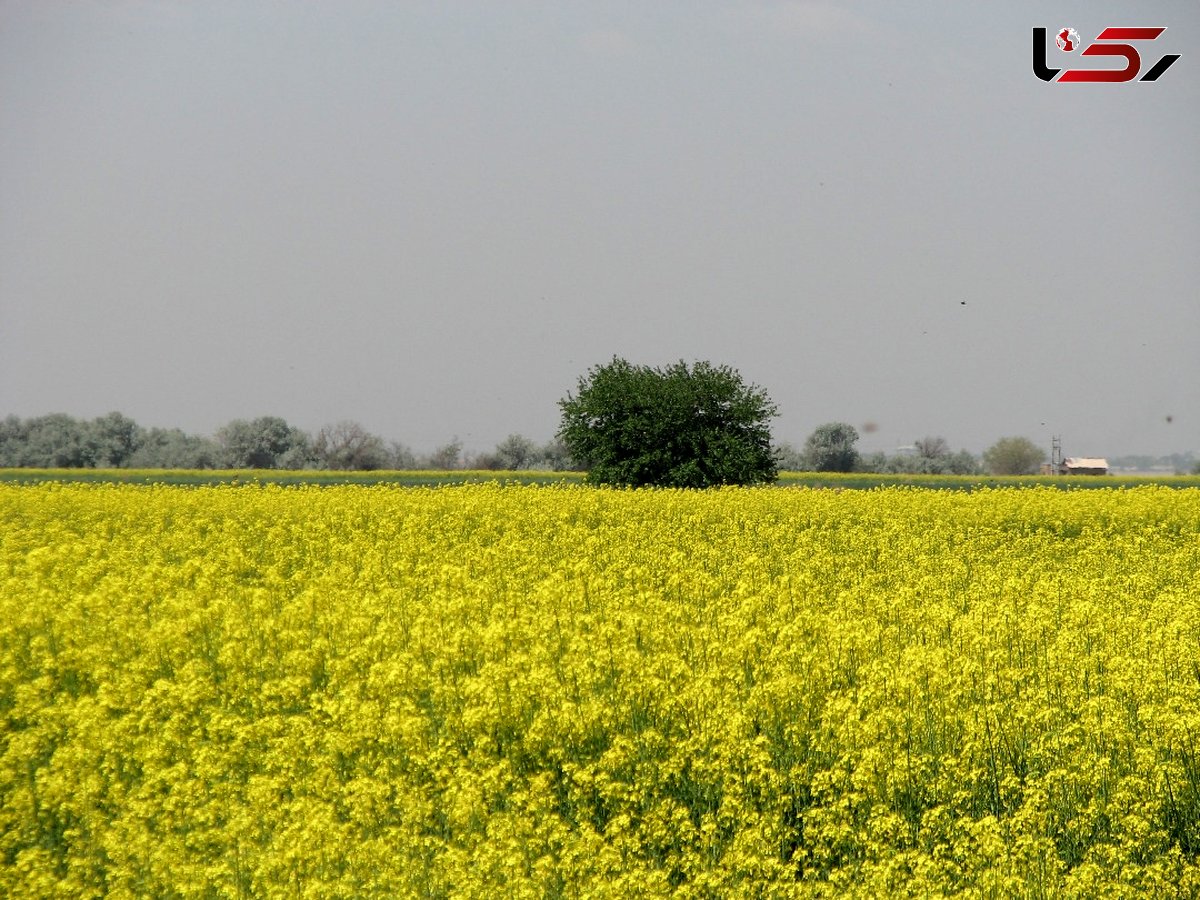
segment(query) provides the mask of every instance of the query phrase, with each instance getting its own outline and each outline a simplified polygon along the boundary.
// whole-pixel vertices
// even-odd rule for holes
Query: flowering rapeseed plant
[[[483,485],[430,489],[382,487],[180,487],[0,484],[0,893],[9,896],[739,896],[1195,896],[1200,890],[1200,491],[1000,489],[967,494],[906,489],[837,492],[770,488],[692,492]]]

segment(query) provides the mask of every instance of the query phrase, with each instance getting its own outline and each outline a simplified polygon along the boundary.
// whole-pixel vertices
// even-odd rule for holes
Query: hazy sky
[[[424,452],[458,435],[469,450],[487,450],[512,431],[546,441],[558,427],[558,401],[588,368],[619,356],[650,365],[700,359],[732,365],[779,403],[774,436],[799,444],[821,422],[877,423],[859,448],[888,450],[930,433],[977,453],[1002,435],[1061,436],[1067,456],[1200,451],[1200,10],[1196,1],[942,3],[848,2],[358,2],[0,0],[0,415],[125,413],[140,422],[207,434],[231,419],[276,414],[307,430],[344,418]],[[1031,28],[1074,26],[1086,44],[1108,25],[1169,27],[1154,44],[1141,44],[1145,70],[1166,51],[1183,56],[1157,83],[1055,84],[1031,74]],[[1114,68],[1055,48],[1046,50],[1053,67]]]

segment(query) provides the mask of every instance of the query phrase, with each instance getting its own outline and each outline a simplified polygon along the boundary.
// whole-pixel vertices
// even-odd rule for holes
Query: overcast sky
[[[874,423],[859,449],[888,450],[930,434],[977,453],[1003,435],[1024,435],[1046,446],[1059,433],[1067,456],[1200,450],[1200,3],[1187,2],[971,3],[819,2],[261,2],[257,0],[0,0],[0,414],[94,416],[116,409],[143,423],[208,434],[231,419],[276,414],[307,430],[345,418],[424,452],[458,435],[469,450],[484,451],[513,431],[544,441],[558,428],[558,401],[590,367],[618,355],[640,364],[702,359],[733,366],[778,402],[775,438],[799,444],[821,422]],[[1155,43],[1141,43],[1144,70],[1167,51],[1183,57],[1154,84],[1046,84],[1032,75],[1031,28],[1075,27],[1085,44],[1109,26],[1169,26]],[[1114,68],[1113,58],[1083,59],[1048,46],[1054,68]]]

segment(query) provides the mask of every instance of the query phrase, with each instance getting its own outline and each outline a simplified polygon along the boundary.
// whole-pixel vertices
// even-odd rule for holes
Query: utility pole
[[[1064,474],[1064,460],[1063,456],[1060,436],[1053,436],[1052,441],[1051,468],[1052,473],[1056,475],[1060,475]]]

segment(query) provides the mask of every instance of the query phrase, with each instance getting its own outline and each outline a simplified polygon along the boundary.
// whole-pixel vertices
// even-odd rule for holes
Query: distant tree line
[[[952,451],[946,440],[939,436],[927,436],[916,440],[911,448],[890,455],[880,452],[863,455],[855,448],[859,435],[853,426],[843,423],[828,423],[817,428],[800,450],[787,443],[779,445],[780,467],[786,470],[876,473],[885,474],[958,474],[969,475],[982,473],[981,461],[967,450]]]
[[[575,467],[561,441],[538,444],[520,435],[512,434],[488,453],[468,457],[456,437],[427,455],[416,455],[404,443],[388,442],[353,421],[342,421],[309,433],[275,416],[233,420],[209,437],[188,434],[179,429],[145,428],[121,413],[114,412],[87,421],[60,413],[22,419],[13,414],[0,421],[0,467],[12,468],[295,469],[355,470],[404,469],[454,469],[471,468],[505,470],[535,469],[565,471]]]
[[[466,454],[461,441],[455,437],[430,453],[417,455],[401,442],[388,442],[353,421],[342,421],[309,433],[273,416],[233,420],[209,437],[188,434],[177,428],[142,427],[122,413],[113,412],[87,421],[59,413],[22,419],[12,414],[0,421],[0,467],[69,468],[210,469],[229,468],[351,470],[409,469],[574,470],[585,468],[571,454],[561,435],[543,444],[513,433],[486,453]],[[1025,437],[1000,438],[978,458],[965,450],[953,451],[942,436],[925,436],[914,441],[912,447],[892,454],[877,452],[864,455],[857,450],[858,431],[848,423],[834,422],[818,426],[800,449],[785,441],[772,447],[776,468],[787,471],[848,472],[891,474],[1033,474],[1047,458],[1044,450]],[[1132,457],[1111,461],[1116,465],[1172,465],[1176,471],[1200,470],[1200,465],[1191,454],[1168,458]]]
[[[952,451],[947,441],[941,436],[925,436],[914,441],[912,447],[891,455],[880,452],[862,456],[855,445],[860,435],[854,427],[841,421],[819,426],[809,437],[801,450],[785,443],[776,447],[781,469],[798,471],[875,473],[888,474],[972,475],[987,473],[999,475],[1036,474],[1046,457],[1044,450],[1025,437],[1002,437],[978,458],[966,450]]]
[[[1109,458],[1110,466],[1117,469],[1127,469],[1143,471],[1155,471],[1172,472],[1176,474],[1200,474],[1200,460],[1193,451],[1159,456],[1133,454]]]

